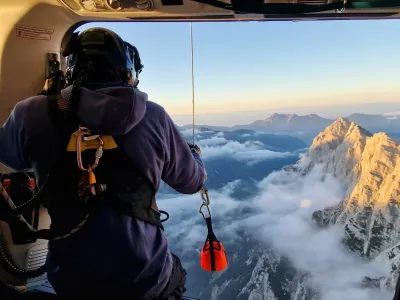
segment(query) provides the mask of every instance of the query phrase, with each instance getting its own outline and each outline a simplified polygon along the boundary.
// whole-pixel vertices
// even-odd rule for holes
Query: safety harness
[[[54,186],[57,190],[53,189],[50,199],[54,206],[49,205],[49,214],[52,219],[51,229],[57,236],[52,239],[64,238],[85,223],[91,212],[95,212],[100,204],[108,202],[115,209],[124,214],[137,218],[154,225],[163,228],[161,223],[160,214],[155,199],[156,190],[151,183],[128,158],[121,144],[123,137],[102,136],[91,132],[89,128],[79,125],[77,130],[72,134],[61,162],[59,178],[60,182]],[[50,99],[49,105],[55,102]]]

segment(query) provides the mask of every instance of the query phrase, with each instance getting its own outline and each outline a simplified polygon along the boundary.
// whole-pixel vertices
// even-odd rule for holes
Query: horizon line
[[[315,115],[322,118],[327,119],[333,120],[334,119],[340,118],[340,117],[333,118],[329,117],[324,117],[322,116],[318,113],[303,113],[305,114],[297,113],[283,113],[271,112],[267,118],[275,114],[280,115],[289,115],[306,116]],[[348,114],[347,117],[354,115],[356,114],[360,115],[373,116],[389,116],[387,117],[394,116],[400,116],[400,111],[396,112],[392,113],[394,114],[385,114],[379,113],[375,114],[367,113],[361,113],[363,112],[357,113],[358,112]],[[235,111],[229,112],[231,111],[223,112],[215,112],[212,114],[232,114],[239,113],[237,114],[246,113],[260,112],[256,110],[254,111]],[[185,116],[190,117],[193,115],[191,114],[173,114],[172,112],[171,116]],[[211,113],[196,113],[195,116],[200,115],[207,115]],[[346,117],[342,117],[342,118],[346,118]]]
[[[299,115],[301,114],[274,113],[265,119],[267,119],[273,115],[275,114],[282,115],[296,115],[301,117],[304,116],[315,115],[318,117],[334,122],[340,119],[346,119],[349,121],[353,122],[355,122],[348,119],[350,117],[353,115],[377,116],[387,117],[396,116],[400,117],[400,112],[397,112],[399,113],[395,115],[375,114],[357,113],[353,113],[347,116],[348,117],[341,116],[334,118],[329,118],[321,117],[320,115],[316,114],[309,114]],[[195,124],[194,126],[196,127],[201,126],[205,126],[222,127],[231,128],[235,126],[249,125],[252,123],[259,121],[266,120],[264,119],[258,119],[248,123],[243,124],[227,125],[215,125],[203,123],[201,124]],[[180,125],[180,127],[189,126],[193,126],[193,124],[189,123],[187,123],[183,125]]]
[[[325,106],[323,105],[299,106],[285,106],[270,108],[265,108],[258,110],[238,110],[220,111],[214,112],[216,111],[210,111],[195,113],[195,115],[207,115],[214,114],[212,115],[231,114],[254,113],[259,113],[260,111],[271,112],[278,110],[301,110],[318,108],[331,109],[349,107],[353,106],[366,105],[377,105],[396,104],[400,105],[400,101],[389,101],[381,102],[377,101],[375,102],[365,102],[357,103],[341,104]],[[189,113],[170,113],[171,116],[192,116],[192,113],[188,112]],[[318,113],[305,113],[304,115],[317,114],[318,116]],[[283,114],[294,114],[301,115],[296,113],[280,113]],[[366,113],[359,113],[362,114],[368,114]],[[375,114],[378,115],[384,115],[382,114]]]

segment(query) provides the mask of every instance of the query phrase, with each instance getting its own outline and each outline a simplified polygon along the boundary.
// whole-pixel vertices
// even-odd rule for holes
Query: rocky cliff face
[[[378,260],[390,265],[392,272],[390,278],[382,278],[375,284],[393,286],[398,275],[397,270],[400,265],[400,146],[384,133],[378,133],[373,135],[361,127],[345,119],[338,119],[315,138],[309,152],[300,163],[305,173],[319,163],[330,173],[343,183],[346,189],[346,197],[339,205],[315,212],[313,216],[319,225],[326,226],[337,224],[343,227],[345,233],[344,242],[348,248],[371,260]]]

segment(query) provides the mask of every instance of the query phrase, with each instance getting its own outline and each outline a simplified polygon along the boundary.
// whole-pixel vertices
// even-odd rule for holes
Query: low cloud
[[[181,133],[184,138],[189,138],[193,136],[193,130],[191,129],[183,129],[185,130],[180,130]],[[195,133],[196,135],[196,132]]]
[[[400,116],[400,111],[396,111],[392,112],[386,113],[383,115],[388,116]]]
[[[213,136],[213,137],[205,139],[200,140],[196,143],[200,146],[215,146],[228,143],[228,139],[227,141],[224,137]]]
[[[291,156],[297,155],[289,152],[276,152],[265,149],[265,147],[263,143],[259,141],[249,141],[242,143],[235,141],[227,141],[226,139],[219,137],[214,137],[209,139],[204,140],[200,140],[198,143],[202,146],[202,152],[204,159],[214,159],[224,157],[228,157],[236,160],[242,162],[252,165],[256,164],[264,160],[270,159],[290,157]]]
[[[276,152],[268,150],[250,150],[248,151],[242,152],[238,152],[233,154],[233,158],[237,160],[242,162],[246,162],[249,165],[253,165],[258,163],[264,160],[270,159],[283,158],[293,156],[295,155],[289,152]]]

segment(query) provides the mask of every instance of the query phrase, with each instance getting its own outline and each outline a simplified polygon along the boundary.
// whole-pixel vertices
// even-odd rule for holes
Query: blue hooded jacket
[[[135,295],[134,299],[149,299],[161,292],[168,282],[172,269],[172,258],[168,248],[167,238],[161,229],[137,219],[118,214],[109,207],[104,207],[85,231],[63,240],[49,242],[48,267],[48,278],[58,294],[76,296],[76,292],[96,292],[96,295],[115,295],[116,290],[125,294]],[[81,99],[78,110],[78,116],[90,129],[104,135],[124,135],[120,143],[129,157],[154,185],[157,190],[162,180],[177,191],[184,194],[194,194],[201,189],[204,179],[204,165],[199,156],[192,153],[168,114],[160,105],[147,100],[147,95],[139,90],[126,87],[108,87],[93,91],[82,87]],[[3,164],[16,171],[32,170],[41,174],[50,170],[58,154],[57,149],[58,135],[50,120],[46,96],[34,96],[18,103],[1,129],[0,134],[0,160]],[[68,99],[71,87],[62,90],[62,99]]]

